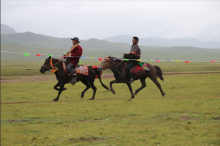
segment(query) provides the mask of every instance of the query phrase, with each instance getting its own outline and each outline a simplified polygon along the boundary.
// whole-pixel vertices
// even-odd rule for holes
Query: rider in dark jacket
[[[129,60],[127,63],[126,67],[125,68],[127,74],[128,82],[129,83],[133,83],[133,79],[131,75],[130,69],[132,69],[136,64],[137,66],[138,61],[134,60],[137,59],[140,59],[141,53],[141,51],[138,45],[138,41],[139,41],[138,37],[133,37],[133,41],[132,39],[133,44],[132,46],[129,54],[124,54],[124,58],[129,59],[133,59],[133,60]]]

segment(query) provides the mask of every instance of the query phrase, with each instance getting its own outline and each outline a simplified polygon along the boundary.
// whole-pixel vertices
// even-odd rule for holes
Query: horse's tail
[[[162,71],[159,66],[154,66],[157,72],[157,77],[159,77],[163,82],[164,80],[164,79],[162,75]]]
[[[101,84],[105,89],[109,91],[108,85],[107,87],[106,85],[102,83],[101,77],[101,73],[100,70],[99,72],[97,68],[93,68],[96,73],[96,74],[98,77]]]

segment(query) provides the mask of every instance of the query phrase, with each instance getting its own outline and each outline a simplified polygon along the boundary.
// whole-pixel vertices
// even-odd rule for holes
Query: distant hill
[[[208,48],[220,48],[220,42],[200,42],[199,40],[195,39],[169,39],[171,40],[164,38],[139,38],[139,45],[148,46],[156,46],[165,47],[182,46],[189,46],[193,47]],[[133,36],[123,35],[117,35],[119,36],[114,36],[102,39],[111,42],[118,42],[131,44]]]
[[[167,48],[163,47],[146,47],[141,46],[142,50],[141,60],[145,61],[150,59],[153,60],[159,59],[160,60],[182,60],[199,61],[203,61],[218,60],[220,57],[220,49],[205,49],[190,47],[171,47]],[[5,44],[1,44],[1,51],[20,52],[22,54],[16,53],[10,53],[2,52],[1,55],[1,60],[42,60],[42,61],[48,56],[46,55],[59,55],[57,56],[53,56],[56,58],[60,58],[59,54],[60,55],[62,55],[69,51],[69,48],[65,49],[56,49],[39,47],[26,45],[22,44],[12,43],[9,43]],[[129,52],[129,48],[123,49],[123,47],[119,48],[118,50],[96,49],[97,47],[92,45],[91,39],[90,41],[90,48],[89,48],[85,46],[81,45],[83,48],[83,56],[86,57],[98,57],[103,58],[110,55],[116,57],[121,58],[125,52]],[[27,57],[25,57],[22,53],[47,54],[40,57],[35,56],[37,55],[32,54]],[[93,61],[92,59],[84,59],[87,60]],[[82,61],[84,60],[83,58]]]
[[[7,34],[1,34],[1,42],[2,44],[9,43],[14,43],[23,44],[31,46],[42,47],[46,48],[63,49],[69,49],[72,45],[72,43],[71,38],[60,38],[52,37],[44,35],[37,34],[30,32],[24,32],[26,33]],[[118,50],[118,48],[123,48],[125,49],[130,48],[130,45],[125,43],[112,43],[107,41],[95,39],[90,39],[86,41],[80,39],[80,43],[83,47],[84,46],[89,49],[109,49]]]
[[[1,34],[6,34],[17,33],[15,30],[7,25],[3,24],[1,24]]]
[[[72,46],[72,42],[70,38],[60,38],[37,34],[29,32],[24,32],[26,33],[1,34],[1,51],[7,51],[27,53],[46,54],[51,55],[62,55],[69,51],[70,47]],[[195,47],[178,46],[172,47],[166,47],[144,46],[140,46],[142,54],[141,59],[149,59],[156,60],[154,59],[165,60],[196,60],[200,61],[213,60],[218,60],[220,57],[220,49],[207,49]],[[123,54],[130,51],[131,44],[115,42],[111,42],[104,40],[93,39],[86,40],[80,40],[80,44],[83,49],[83,57],[100,57],[102,58],[109,55],[114,56],[119,58],[123,56]],[[35,55],[26,57],[22,54],[1,53],[1,60],[41,60],[47,57],[38,57]],[[58,59],[61,56],[57,56]]]
[[[46,48],[59,49],[66,49],[68,50],[72,45],[72,43],[71,38],[60,38],[43,35],[37,34],[30,32],[24,32],[26,33],[6,34],[1,34],[1,44],[13,43],[26,45],[31,46]],[[119,51],[123,51],[127,52],[130,51],[131,45],[131,44],[115,42],[109,42],[109,41],[94,39],[95,38],[84,41],[86,40],[80,40],[80,45],[84,48],[88,49],[89,50],[108,50]],[[212,50],[206,49],[204,49],[196,47],[178,46],[170,47],[162,47],[148,46],[144,46],[140,45],[142,51],[160,51],[165,52],[163,51],[174,52],[202,52],[208,52]]]

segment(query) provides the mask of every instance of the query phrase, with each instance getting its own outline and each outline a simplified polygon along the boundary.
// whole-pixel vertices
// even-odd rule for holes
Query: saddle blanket
[[[80,66],[79,65],[76,69],[76,73],[79,74],[85,75],[88,76],[89,75],[89,71],[88,66],[84,65]],[[63,68],[66,73],[68,73],[66,70],[66,66],[64,62],[63,64]],[[70,75],[70,74],[69,73],[69,75]]]
[[[150,71],[147,63],[144,63],[142,66],[138,65],[134,66],[131,70],[132,74],[134,74],[144,71]]]
[[[86,75],[87,77],[89,73],[88,66],[84,65],[82,66],[78,66],[80,67],[76,68],[76,73],[79,74]]]

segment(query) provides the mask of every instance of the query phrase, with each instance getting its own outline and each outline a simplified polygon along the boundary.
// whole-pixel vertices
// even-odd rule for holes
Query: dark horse
[[[131,93],[131,99],[133,99],[135,94],[136,95],[141,90],[146,87],[145,79],[148,77],[156,84],[160,91],[163,97],[165,94],[162,89],[159,82],[157,81],[157,77],[158,77],[162,80],[164,80],[162,76],[162,72],[159,66],[154,66],[148,63],[148,68],[149,66],[150,71],[143,71],[132,75],[133,79],[136,80],[140,79],[142,86],[138,89],[136,91],[133,95],[133,93],[131,85],[128,81],[126,74],[125,67],[125,62],[120,59],[118,59],[114,57],[106,57],[103,62],[99,65],[98,69],[100,70],[109,68],[114,74],[115,80],[111,81],[110,84],[110,91],[112,91],[114,95],[115,93],[115,92],[112,87],[112,84],[115,83],[126,83]]]
[[[45,60],[45,61],[43,65],[40,70],[41,73],[44,73],[49,70],[53,68],[51,67],[54,66],[59,69],[55,72],[56,77],[58,81],[58,82],[54,87],[54,89],[59,91],[58,94],[58,96],[52,101],[58,101],[59,99],[59,97],[63,90],[67,90],[64,87],[65,84],[70,82],[69,79],[69,75],[64,71],[62,63],[64,62],[61,60],[56,59],[49,57]],[[86,89],[83,90],[81,94],[81,98],[85,97],[84,96],[84,93],[91,87],[93,90],[93,95],[91,99],[89,100],[94,100],[95,94],[97,89],[94,85],[94,82],[96,75],[98,76],[100,81],[102,85],[105,89],[109,90],[107,86],[106,85],[102,83],[101,79],[101,75],[100,70],[99,72],[97,68],[95,69],[94,69],[90,66],[88,66],[89,71],[89,75],[87,76],[81,74],[77,74],[77,82],[80,81],[85,85],[86,85]],[[59,87],[60,86],[59,90],[57,87]]]

